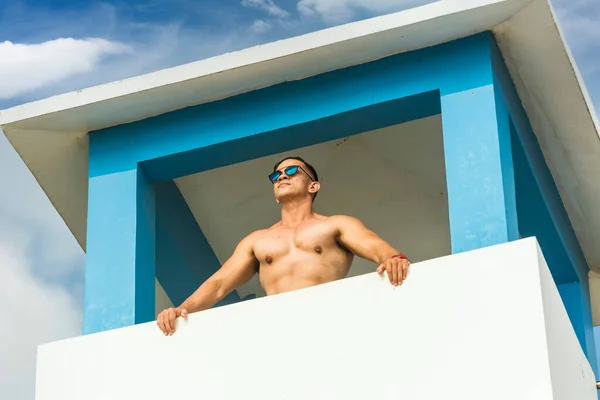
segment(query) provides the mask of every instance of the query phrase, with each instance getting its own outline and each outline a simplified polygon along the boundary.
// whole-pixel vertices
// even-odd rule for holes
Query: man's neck
[[[314,212],[311,199],[300,199],[296,200],[285,201],[282,205],[281,218],[281,225],[284,226],[294,227],[297,226],[304,221],[311,218],[314,214]]]

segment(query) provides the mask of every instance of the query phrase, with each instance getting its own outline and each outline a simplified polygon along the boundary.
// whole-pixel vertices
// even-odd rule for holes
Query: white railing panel
[[[47,344],[39,347],[36,400],[226,399],[255,400],[376,399],[438,400],[443,399],[478,400],[534,399],[538,400],[596,400],[595,379],[579,345],[535,240],[528,239],[503,245],[414,264],[406,284],[396,288],[374,273],[294,292],[245,302],[190,315],[187,321],[178,321],[176,335],[167,338],[151,323]]]

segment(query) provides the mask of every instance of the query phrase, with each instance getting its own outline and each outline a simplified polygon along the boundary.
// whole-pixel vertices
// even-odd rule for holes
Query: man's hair
[[[276,163],[273,168],[273,172],[276,171],[280,164],[287,160],[296,160],[302,162],[306,167],[306,171],[316,183],[317,182],[319,181],[317,172],[316,171],[314,167],[307,162],[302,158],[297,156],[291,156],[283,159]],[[316,195],[319,193],[315,193],[313,197],[313,202],[316,197]]]

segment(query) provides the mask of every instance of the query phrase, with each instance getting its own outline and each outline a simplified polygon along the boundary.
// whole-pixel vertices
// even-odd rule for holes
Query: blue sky
[[[344,23],[432,2],[420,0],[154,0],[139,1],[48,0],[44,1],[0,1],[0,109],[62,93],[141,74],[223,53]],[[0,384],[5,399],[33,399],[35,376],[35,348],[37,344],[80,334],[83,289],[84,255],[25,166],[1,133],[0,135],[0,306],[0,313],[10,329],[0,330]],[[552,0],[560,21],[596,108],[600,107],[600,14],[600,0]]]
[[[28,81],[21,84],[25,87],[30,87],[40,80],[48,82],[26,92],[20,91],[15,95],[12,89],[10,99],[1,93],[9,88],[0,89],[0,109],[24,102],[148,72],[271,41],[301,34],[337,24],[431,2],[423,0],[298,0],[220,0],[170,0],[95,2],[50,0],[31,2],[5,2],[0,7],[0,41],[9,41],[15,44],[36,44],[59,38],[71,38],[85,40],[80,43],[46,43],[46,47],[52,52],[65,55],[65,59],[56,58],[48,65],[39,64],[31,67]],[[26,78],[16,65],[11,69],[23,79],[9,80],[16,85]],[[58,77],[66,68],[74,72],[63,79],[51,80],[54,76]],[[5,45],[4,54],[16,54],[14,47]],[[69,60],[67,55],[77,54],[72,49],[79,49],[77,60]],[[107,41],[102,43],[85,41],[86,38],[98,38]]]

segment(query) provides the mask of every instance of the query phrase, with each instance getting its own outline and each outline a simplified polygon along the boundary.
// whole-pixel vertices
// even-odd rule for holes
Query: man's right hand
[[[187,318],[188,313],[186,309],[177,307],[175,308],[170,308],[166,309],[159,313],[156,320],[157,324],[161,330],[165,335],[172,335],[175,331],[175,321],[177,317]]]

